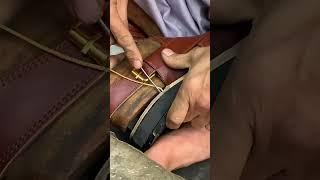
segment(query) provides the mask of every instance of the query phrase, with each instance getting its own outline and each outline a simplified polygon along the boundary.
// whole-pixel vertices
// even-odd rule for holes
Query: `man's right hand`
[[[164,49],[162,52],[162,57],[165,63],[170,67],[174,69],[184,69],[189,68],[189,70],[185,77],[176,97],[171,106],[167,116],[167,127],[171,129],[178,129],[183,123],[190,122],[193,127],[201,128],[206,127],[209,131],[210,127],[210,47],[197,47],[185,54],[177,54],[169,49]]]
[[[142,66],[142,57],[130,32],[129,33],[128,25],[127,12],[128,0],[110,0],[110,17],[112,17],[110,20],[110,29],[117,43],[124,48],[126,55],[127,58],[132,66],[136,69],[140,69]]]

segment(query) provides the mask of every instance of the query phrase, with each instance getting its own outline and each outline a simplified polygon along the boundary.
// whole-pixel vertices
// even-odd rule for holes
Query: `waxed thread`
[[[130,78],[125,76],[118,72],[109,68],[106,68],[102,66],[82,61],[76,58],[68,56],[68,55],[62,53],[43,45],[29,38],[6,26],[2,24],[0,24],[0,28],[5,31],[22,40],[39,49],[47,53],[55,56],[63,60],[77,64],[83,66],[102,71],[109,71],[129,81],[143,85],[153,87],[157,89],[157,91],[161,92],[162,88],[161,88],[154,83],[153,82],[149,76],[147,76],[147,77],[152,84],[141,82]]]

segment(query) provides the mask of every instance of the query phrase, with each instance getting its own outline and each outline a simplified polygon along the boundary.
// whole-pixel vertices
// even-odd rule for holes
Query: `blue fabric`
[[[192,36],[202,34],[206,32],[210,31],[209,8],[210,10],[210,0],[134,0],[157,24],[161,30],[163,34],[167,37],[177,37]]]

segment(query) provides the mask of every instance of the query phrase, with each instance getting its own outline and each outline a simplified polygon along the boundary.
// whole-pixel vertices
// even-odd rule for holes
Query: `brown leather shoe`
[[[210,42],[210,32],[202,35],[193,37],[168,38],[160,37],[154,37],[147,39],[138,40],[137,43],[144,60],[143,68],[152,79],[156,85],[162,88],[170,84],[185,74],[188,70],[175,70],[168,67],[161,58],[161,51],[165,48],[169,48],[178,53],[185,53],[198,46],[209,46]],[[141,113],[155,96],[159,93],[156,88],[136,83],[122,77],[114,73],[110,73],[110,113],[111,123],[119,128],[123,131],[127,131],[128,126],[133,126],[135,122],[134,120],[138,118]],[[115,71],[131,79],[151,84],[151,83],[143,73],[138,71],[134,71],[126,61],[123,61],[114,68]]]
[[[95,169],[98,170],[99,163],[107,159],[108,139],[107,132],[108,126],[106,115],[107,111],[108,94],[105,90],[107,86],[107,74],[105,68],[96,64],[94,68],[66,61],[43,52],[8,34],[1,32],[0,43],[2,58],[0,73],[0,115],[1,119],[0,134],[0,179],[12,180],[29,179],[90,179],[96,175]],[[34,30],[30,30],[29,36],[47,44],[60,52],[94,64],[93,60],[81,54],[80,49],[68,40],[66,31],[60,27],[56,29],[48,29],[49,25],[40,25]],[[51,36],[45,35],[47,31],[52,32]],[[17,20],[17,24],[26,22]],[[56,22],[50,18],[48,22]]]

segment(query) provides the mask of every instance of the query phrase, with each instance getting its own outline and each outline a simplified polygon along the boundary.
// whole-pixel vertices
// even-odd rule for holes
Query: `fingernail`
[[[210,124],[208,124],[205,126],[206,130],[209,130],[210,132]]]
[[[170,129],[177,129],[178,128],[175,124],[170,121],[166,121],[166,127]]]
[[[133,63],[134,68],[136,69],[140,69],[142,66],[142,65],[141,61],[137,60],[134,60]]]
[[[166,121],[166,127],[170,129],[177,129],[176,125],[173,123],[169,121]]]
[[[170,129],[175,129],[179,128],[184,119],[177,117],[169,119],[166,120],[166,126]]]
[[[162,52],[162,54],[166,56],[170,56],[174,54],[174,52],[172,50],[168,49],[164,49]]]

